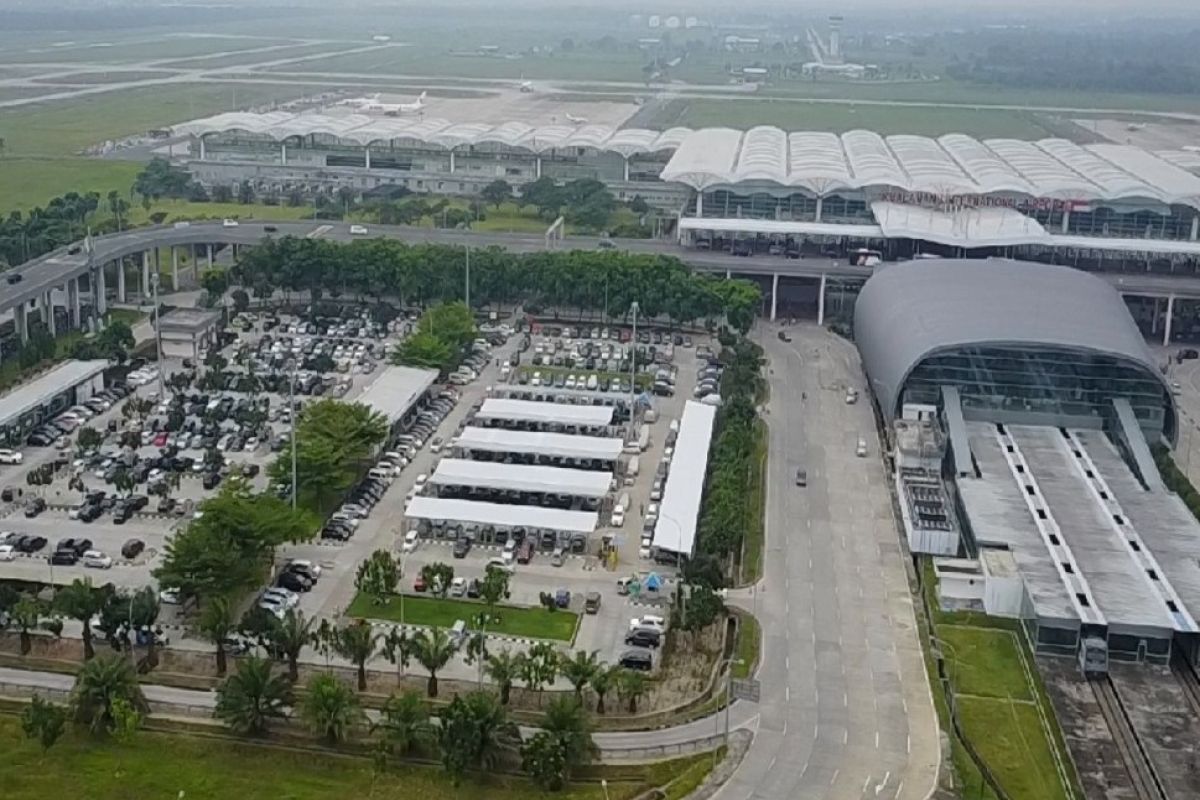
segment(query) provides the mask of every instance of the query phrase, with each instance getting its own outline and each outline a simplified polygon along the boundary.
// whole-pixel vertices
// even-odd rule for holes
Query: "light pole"
[[[291,441],[291,504],[293,511],[298,507],[297,457],[297,422],[298,412],[296,408],[295,393],[295,387],[298,358],[293,358],[290,377],[289,398],[290,435]]]
[[[471,307],[470,294],[470,246],[468,245],[465,249],[465,304],[469,312]]]
[[[164,359],[162,346],[159,303],[158,298],[158,289],[160,277],[156,269],[151,278],[152,297],[158,366],[159,398],[166,398],[164,378]]]
[[[608,787],[607,780],[602,778],[601,780],[601,784],[604,795],[605,800],[610,800],[608,791]]]
[[[744,660],[728,657],[723,660],[726,675],[725,690],[725,717],[724,726],[723,745],[727,750],[728,746],[730,723],[730,707],[733,699],[731,694],[732,678],[732,666],[736,664],[743,664]],[[720,715],[719,709],[715,717],[715,728],[714,735],[719,735]],[[718,748],[713,748],[713,769],[716,769]]]
[[[632,314],[631,357],[630,377],[631,383],[629,402],[631,436],[634,428],[636,388],[636,376],[638,360],[637,317],[639,309],[638,301],[633,301],[630,306]]]

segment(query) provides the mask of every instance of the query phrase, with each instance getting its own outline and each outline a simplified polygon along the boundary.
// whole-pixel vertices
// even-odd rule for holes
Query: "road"
[[[774,327],[759,327],[772,371],[767,420],[770,430],[767,505],[766,571],[758,596],[758,612],[765,635],[757,736],[739,769],[718,796],[723,800],[821,798],[828,800],[870,797],[923,800],[935,786],[939,757],[938,733],[917,636],[910,594],[869,403],[845,404],[845,386],[862,386],[857,354],[850,344],[810,325],[794,329],[792,344],[777,340]],[[866,439],[871,456],[862,460],[853,454],[859,437]],[[808,488],[795,487],[795,470],[807,469]]]

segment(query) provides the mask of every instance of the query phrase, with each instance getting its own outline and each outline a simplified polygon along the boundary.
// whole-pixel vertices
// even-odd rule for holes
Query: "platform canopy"
[[[592,459],[615,461],[622,451],[623,443],[622,439],[546,432],[514,431],[502,429],[469,426],[452,442],[453,446],[469,450],[498,453],[532,454],[558,458]]]
[[[500,463],[447,458],[440,461],[429,481],[434,484],[449,486],[464,486],[496,490],[547,493],[590,498],[602,498],[610,489],[611,475],[606,472],[543,466],[504,464]]]
[[[476,418],[597,427],[611,425],[614,414],[614,408],[605,406],[588,406],[520,400],[504,398],[491,398],[484,401]]]
[[[519,527],[568,532],[591,533],[598,525],[598,514],[594,512],[571,511],[535,506],[528,506],[417,496],[409,502],[404,515],[410,519],[423,519],[514,528]]]
[[[716,408],[696,401],[688,401],[685,405],[676,442],[676,446],[664,491],[652,544],[657,548],[690,557],[694,549],[701,501],[703,491]]]

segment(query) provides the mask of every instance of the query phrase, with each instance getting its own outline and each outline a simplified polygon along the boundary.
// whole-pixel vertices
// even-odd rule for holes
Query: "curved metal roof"
[[[855,338],[869,381],[884,414],[890,419],[896,415],[902,387],[911,371],[923,360],[938,352],[970,346],[1050,347],[1115,357],[1162,382],[1164,397],[1174,415],[1172,395],[1121,296],[1110,284],[1092,274],[1067,267],[1007,260],[932,259],[893,264],[878,269],[864,285],[857,300],[854,315]]]
[[[1023,194],[1031,197],[1084,201],[1142,199],[1200,207],[1200,176],[1192,172],[1187,152],[1157,153],[1118,144],[1078,145],[1060,138],[1031,142],[1007,139],[978,140],[958,133],[934,138],[903,135],[884,137],[871,131],[853,130],[840,135],[818,132],[788,132],[765,125],[742,131],[725,128],[652,130],[570,125],[529,126],[523,123],[454,123],[438,118],[379,118],[360,114],[340,115],[235,112],[177,125],[174,132],[196,136],[242,130],[279,140],[319,133],[364,146],[399,139],[448,149],[481,144],[499,144],[540,154],[557,148],[584,147],[622,155],[674,151],[660,178],[699,190],[751,182],[756,190],[803,190],[819,195],[869,187],[939,195]]]

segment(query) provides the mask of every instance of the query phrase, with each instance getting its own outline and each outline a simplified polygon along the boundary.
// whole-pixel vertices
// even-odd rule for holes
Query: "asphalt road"
[[[774,325],[760,327],[771,366],[771,396],[766,417],[770,430],[767,502],[766,572],[757,594],[758,612],[765,634],[757,735],[743,763],[718,796],[723,800],[779,800],[801,798],[926,798],[935,783],[939,758],[938,735],[885,477],[869,403],[845,404],[845,386],[862,386],[857,354],[850,344],[808,324],[793,330],[793,343],[779,342]],[[808,470],[808,488],[795,487],[795,471]],[[869,457],[855,457],[857,438],[867,440]]]

